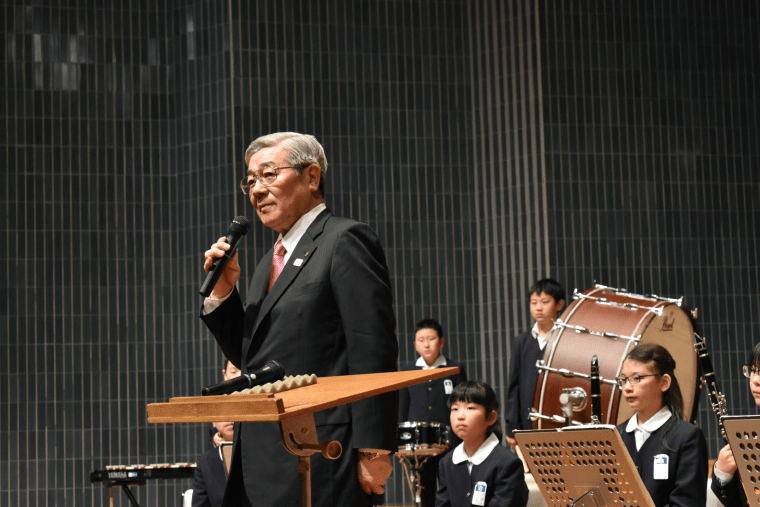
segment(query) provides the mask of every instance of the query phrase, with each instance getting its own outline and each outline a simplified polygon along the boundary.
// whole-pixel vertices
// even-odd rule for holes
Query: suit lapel
[[[261,322],[280,298],[287,290],[312,257],[318,245],[317,238],[321,235],[327,221],[333,214],[326,208],[312,223],[299,241],[271,290],[263,300],[253,331],[254,337]],[[271,251],[268,256],[270,266],[272,256]],[[268,279],[264,287],[264,292],[268,283]]]

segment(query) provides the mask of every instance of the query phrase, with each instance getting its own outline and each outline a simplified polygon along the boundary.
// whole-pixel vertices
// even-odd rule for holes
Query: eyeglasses
[[[745,377],[750,378],[751,378],[752,375],[756,375],[760,374],[760,369],[756,366],[748,364],[746,364],[742,366],[742,371]]]
[[[635,374],[627,377],[623,376],[618,377],[615,379],[618,385],[622,389],[626,382],[630,382],[632,386],[633,385],[640,383],[642,378],[649,377],[657,377],[661,376],[656,374],[652,374],[644,375]]]
[[[279,170],[288,169],[300,170],[304,167],[297,167],[287,166],[285,167],[266,167],[260,170],[259,172],[247,175],[242,178],[239,185],[242,191],[245,195],[249,195],[256,183],[259,182],[264,186],[271,185],[277,178]]]

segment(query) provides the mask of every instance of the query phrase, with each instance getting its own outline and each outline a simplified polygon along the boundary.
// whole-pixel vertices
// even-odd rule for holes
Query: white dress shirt
[[[548,334],[543,336],[540,335],[539,327],[537,322],[535,322],[531,330],[531,334],[537,341],[539,346],[542,351],[544,350],[548,341]]]
[[[446,358],[441,354],[439,354],[438,358],[434,361],[433,365],[428,365],[424,358],[421,355],[416,362],[415,365],[422,368],[423,370],[432,369],[443,366],[446,366],[447,364]]]

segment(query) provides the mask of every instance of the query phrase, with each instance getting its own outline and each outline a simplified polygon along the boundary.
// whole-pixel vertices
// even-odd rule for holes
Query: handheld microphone
[[[239,243],[250,227],[249,221],[243,216],[237,216],[232,222],[226,234],[227,243],[231,245],[231,248],[225,252],[224,256],[216,259],[213,263],[199,292],[202,296],[207,297],[210,295],[214,287],[218,281],[228,262],[235,252]]]
[[[281,364],[271,359],[261,368],[255,371],[214,385],[203,387],[202,392],[202,396],[228,394],[283,379],[285,375],[285,369]]]
[[[591,392],[592,408],[592,415],[596,420],[597,422],[601,423],[602,414],[601,401],[601,385],[600,381],[598,359],[597,355],[593,355],[591,362],[590,373],[590,378],[591,384],[590,388]]]

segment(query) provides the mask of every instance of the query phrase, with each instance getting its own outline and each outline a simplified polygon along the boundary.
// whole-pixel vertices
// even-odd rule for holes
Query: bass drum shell
[[[628,293],[605,287],[595,287],[582,293],[593,298],[605,298],[607,302],[579,297],[570,304],[559,320],[573,329],[557,325],[553,330],[543,358],[545,365],[553,369],[566,369],[573,373],[589,375],[592,356],[597,354],[600,378],[613,380],[620,374],[625,356],[636,346],[636,342],[625,337],[640,337],[638,343],[656,343],[665,347],[676,361],[675,375],[678,381],[684,402],[684,413],[687,420],[692,420],[697,409],[698,393],[698,359],[695,349],[695,335],[691,312],[675,303]],[[585,409],[573,413],[573,421],[585,424],[591,422],[592,410],[590,380],[575,376],[566,376],[556,372],[544,371],[539,373],[534,402],[535,411],[542,416],[562,416],[562,406],[559,400],[564,388],[582,388],[589,395]],[[615,385],[601,381],[602,424],[621,424],[635,413]],[[534,429],[556,428],[563,425],[539,417],[533,424]],[[616,339],[578,331],[577,328],[584,328],[595,333],[612,333],[620,337]],[[660,316],[649,309],[661,309]],[[628,307],[620,306],[626,304],[637,305]]]

